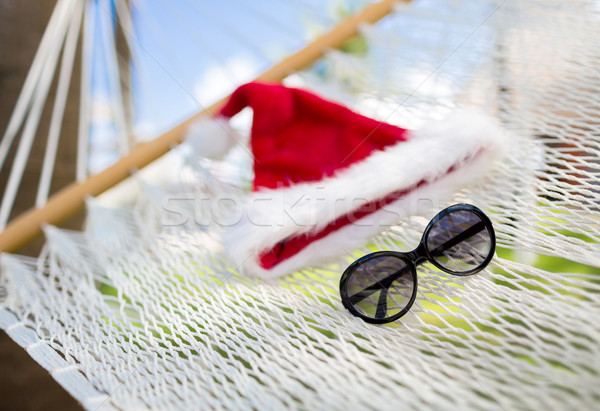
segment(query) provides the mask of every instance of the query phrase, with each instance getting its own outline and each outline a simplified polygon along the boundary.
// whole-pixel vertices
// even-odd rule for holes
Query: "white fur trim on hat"
[[[455,192],[485,174],[493,160],[505,152],[509,144],[509,136],[501,130],[497,124],[484,115],[467,111],[458,113],[442,122],[437,122],[417,131],[411,131],[409,140],[388,147],[322,181],[297,184],[279,189],[269,189],[251,193],[244,204],[240,221],[227,229],[224,238],[224,248],[234,262],[244,274],[268,278],[272,278],[291,273],[308,265],[316,265],[363,245],[368,239],[417,211],[417,201],[427,199],[437,203],[452,196]],[[407,194],[380,209],[313,242],[297,253],[267,270],[259,265],[259,257],[261,253],[272,248],[285,239],[307,233],[319,232],[339,217],[350,213],[363,205],[386,197],[392,192],[408,190]]]

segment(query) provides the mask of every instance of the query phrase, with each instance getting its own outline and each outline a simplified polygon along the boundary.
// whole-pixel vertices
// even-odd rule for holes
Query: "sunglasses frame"
[[[496,242],[495,232],[491,220],[478,208],[470,204],[460,203],[448,207],[438,213],[428,224],[425,229],[418,246],[410,252],[388,251],[380,251],[368,254],[358,259],[348,266],[342,275],[339,287],[342,303],[351,313],[369,323],[380,324],[392,322],[406,314],[414,303],[417,294],[418,284],[417,267],[427,261],[437,268],[446,273],[458,276],[468,276],[483,270],[490,262],[495,254]],[[410,269],[414,285],[412,294],[408,303],[400,312],[389,317],[377,318],[367,316],[359,312],[350,301],[347,290],[347,283],[354,271],[361,265],[374,258],[384,257],[389,256],[403,260]],[[490,235],[490,251],[482,263],[473,269],[465,271],[457,271],[451,270],[441,265],[432,257],[427,243],[427,239],[431,230],[438,221],[447,215],[458,211],[467,211],[472,212],[480,218]]]

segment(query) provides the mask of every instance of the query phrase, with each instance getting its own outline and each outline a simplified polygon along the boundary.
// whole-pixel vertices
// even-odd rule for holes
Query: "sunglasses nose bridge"
[[[422,241],[416,249],[408,253],[407,254],[410,259],[411,259],[415,266],[417,266],[424,262],[428,260],[428,257],[426,253],[426,247],[424,241]]]

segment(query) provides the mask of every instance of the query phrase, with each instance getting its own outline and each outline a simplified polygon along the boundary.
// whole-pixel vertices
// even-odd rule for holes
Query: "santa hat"
[[[245,274],[269,278],[291,273],[309,265],[316,265],[361,246],[370,238],[403,218],[418,211],[418,201],[422,199],[436,203],[450,198],[452,194],[485,173],[491,162],[507,145],[507,137],[494,122],[480,114],[461,112],[442,122],[436,122],[416,131],[401,128],[360,115],[345,107],[329,101],[307,91],[276,84],[249,83],[238,88],[220,111],[211,131],[205,129],[195,141],[196,147],[202,146],[212,155],[240,141],[228,126],[228,120],[247,106],[253,110],[250,146],[254,159],[254,178],[252,191],[241,206],[241,218],[225,230],[224,247],[237,267]]]

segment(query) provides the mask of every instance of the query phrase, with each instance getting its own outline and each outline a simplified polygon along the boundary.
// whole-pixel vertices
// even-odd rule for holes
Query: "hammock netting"
[[[47,243],[39,258],[2,255],[0,326],[88,409],[108,408],[295,409],[592,409],[600,403],[600,81],[600,6],[592,0],[565,1],[548,0],[485,2],[431,0],[408,4],[362,32],[360,50],[332,51],[312,67],[285,80],[346,104],[367,115],[407,127],[417,127],[426,117],[451,111],[458,106],[475,106],[495,117],[516,137],[509,155],[476,185],[457,193],[450,202],[471,202],[486,211],[495,225],[498,243],[497,255],[485,271],[470,277],[452,277],[426,265],[419,272],[419,292],[411,311],[395,323],[377,327],[352,316],[341,304],[338,288],[340,274],[353,259],[375,250],[406,250],[414,248],[431,216],[448,204],[429,204],[431,215],[404,219],[358,251],[354,250],[326,266],[315,267],[269,282],[242,276],[223,254],[218,223],[198,224],[206,209],[187,201],[215,189],[236,191],[218,179],[215,170],[233,169],[239,180],[248,181],[246,159],[210,164],[179,148],[170,153],[178,168],[172,181],[157,183],[140,176],[135,182],[141,191],[133,203],[110,208],[98,200],[89,200],[86,230],[80,233],[46,226]],[[193,217],[178,224],[165,224],[165,199],[181,199]]]

